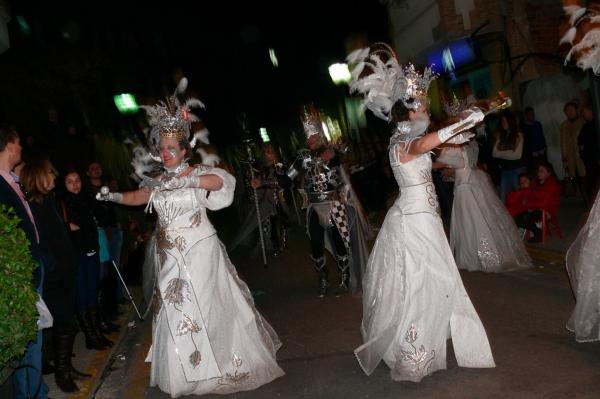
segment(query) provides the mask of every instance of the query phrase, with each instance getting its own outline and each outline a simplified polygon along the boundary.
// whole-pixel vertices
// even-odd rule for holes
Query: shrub
[[[20,357],[25,351],[28,342],[36,338],[38,313],[36,308],[37,294],[32,283],[32,277],[37,264],[32,257],[29,248],[29,242],[24,231],[18,226],[20,221],[11,208],[0,204],[0,370],[4,369],[11,361]]]

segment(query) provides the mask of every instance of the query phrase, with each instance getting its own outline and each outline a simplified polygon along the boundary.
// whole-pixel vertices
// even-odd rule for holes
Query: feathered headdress
[[[159,168],[160,156],[159,158],[157,148],[161,138],[173,138],[179,141],[188,141],[192,149],[200,142],[209,144],[208,136],[210,132],[205,128],[192,132],[192,124],[201,120],[190,111],[194,108],[205,108],[204,104],[199,100],[195,98],[180,99],[186,91],[188,84],[187,78],[183,77],[179,82],[173,94],[165,99],[152,106],[140,106],[146,111],[149,128],[144,131],[147,141],[146,145],[139,145],[134,147],[132,164],[135,171],[135,175],[140,176]]]
[[[431,82],[437,76],[428,66],[421,75],[412,64],[402,67],[399,63],[395,53],[390,46],[384,43],[375,43],[371,47],[356,50],[347,56],[347,61],[352,68],[352,80],[349,86],[351,93],[359,93],[364,96],[363,103],[363,108],[368,108],[379,118],[389,121],[392,107],[398,101],[402,101],[405,106],[410,109],[416,109],[422,104],[427,102],[427,92]]]
[[[572,46],[565,59],[565,64],[574,59],[577,66],[584,70],[588,69],[592,69],[595,74],[600,74],[600,1],[589,1],[587,7],[583,7],[577,2],[563,0],[564,10],[569,20],[568,23],[570,27],[561,39],[559,44],[567,43]]]
[[[163,100],[152,106],[140,106],[146,111],[150,130],[147,136],[153,144],[157,144],[160,138],[174,138],[178,140],[195,140],[190,135],[192,123],[200,121],[198,117],[191,112],[191,108],[205,108],[204,104],[199,100],[195,98],[188,98],[183,102],[178,98],[186,92],[188,84],[187,78],[183,77],[179,82],[173,95]]]

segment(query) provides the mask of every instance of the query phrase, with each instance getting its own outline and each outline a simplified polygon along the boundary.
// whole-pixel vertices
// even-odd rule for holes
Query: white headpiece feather
[[[192,133],[191,129],[192,123],[201,120],[190,111],[195,108],[205,108],[204,104],[196,98],[189,98],[182,102],[179,98],[184,94],[188,86],[188,79],[183,77],[178,83],[173,95],[152,106],[140,106],[146,111],[149,128],[144,131],[146,138],[146,145],[139,145],[133,148],[133,158],[132,163],[136,175],[140,176],[149,172],[159,169],[161,160],[158,154],[157,147],[161,137],[175,138],[179,140],[189,140],[190,146],[194,148],[198,141],[208,144],[208,130],[204,128]]]
[[[435,79],[435,75],[430,68],[426,68],[421,75],[412,64],[402,67],[390,46],[384,43],[376,43],[370,47],[353,51],[347,58],[347,62],[352,66],[352,80],[349,85],[351,93],[359,93],[363,95],[363,108],[369,109],[378,117],[389,122],[392,107],[400,99],[408,109],[417,109],[422,103],[427,101],[427,91],[431,81]]]
[[[197,154],[201,156],[202,162],[202,164],[214,167],[221,162],[221,160],[219,156],[215,154],[211,154],[206,152],[203,148],[199,148],[196,152]]]
[[[571,26],[560,40],[559,44],[567,43],[573,45],[565,58],[565,65],[575,56],[575,61],[577,66],[584,70],[590,69],[596,74],[600,74],[600,27],[593,27],[583,34],[581,38],[577,43],[573,44],[581,25],[584,21],[590,24],[600,24],[600,13],[597,8],[583,7],[579,5],[570,5],[562,7],[569,18],[569,22]]]

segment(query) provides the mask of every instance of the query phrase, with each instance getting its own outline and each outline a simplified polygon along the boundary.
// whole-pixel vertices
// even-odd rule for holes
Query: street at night
[[[22,399],[165,399],[169,398],[344,399],[440,398],[473,399],[600,399],[600,0],[428,0],[182,1],[161,3],[0,0],[0,398]]]
[[[507,398],[596,398],[600,392],[600,348],[596,343],[578,344],[564,326],[575,304],[561,257],[551,245],[531,249],[536,258],[534,270],[500,274],[462,272],[461,276],[487,331],[497,365],[496,369],[467,369],[457,367],[449,344],[448,370],[436,372],[418,384],[391,382],[388,368],[382,364],[369,378],[362,372],[352,351],[361,344],[359,328],[362,315],[361,299],[349,296],[317,298],[315,279],[305,247],[306,243],[302,229],[295,225],[290,246],[281,257],[271,258],[268,268],[264,269],[259,258],[251,261],[239,253],[232,259],[254,292],[258,294],[255,299],[259,310],[266,316],[278,333],[284,345],[276,356],[287,375],[255,391],[233,394],[234,398]],[[114,355],[110,370],[98,387],[97,398],[169,398],[157,388],[149,388],[149,364],[143,362],[151,341],[151,321],[148,320],[127,331]],[[577,208],[577,201],[570,201]]]

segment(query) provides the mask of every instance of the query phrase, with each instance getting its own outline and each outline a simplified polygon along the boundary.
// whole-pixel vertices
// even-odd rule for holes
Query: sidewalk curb
[[[105,351],[97,351],[93,358],[88,365],[87,369],[83,371],[92,373],[92,378],[88,380],[82,380],[78,381],[79,388],[79,392],[73,394],[68,397],[70,399],[93,399],[98,388],[101,384],[106,371],[112,360],[119,348],[122,341],[127,334],[128,330],[128,324],[134,312],[132,304],[128,304],[118,323],[120,331],[106,337],[113,340],[113,347]]]

